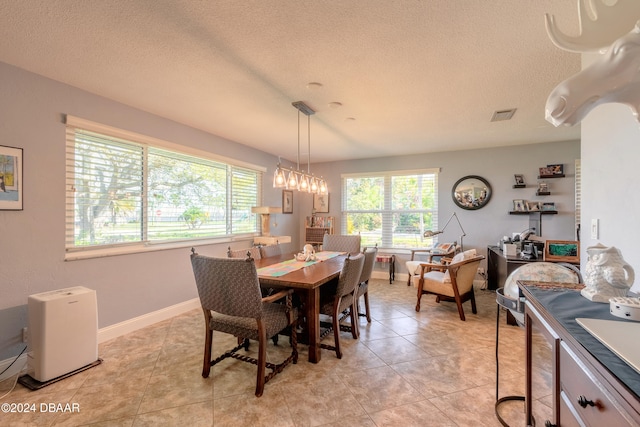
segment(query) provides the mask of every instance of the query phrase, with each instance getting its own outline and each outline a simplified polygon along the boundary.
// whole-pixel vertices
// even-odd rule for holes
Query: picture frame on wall
[[[329,193],[325,194],[314,194],[313,206],[313,210],[317,213],[329,213]]]
[[[285,214],[292,214],[293,212],[293,191],[291,190],[283,190],[282,195],[282,213]]]
[[[524,186],[525,184],[524,175],[522,174],[514,174],[515,184],[517,186]]]
[[[526,208],[525,201],[521,199],[514,199],[513,202],[513,211],[518,212],[522,212],[526,211]]]
[[[23,149],[14,147],[4,146],[0,146],[0,210],[23,210]]]

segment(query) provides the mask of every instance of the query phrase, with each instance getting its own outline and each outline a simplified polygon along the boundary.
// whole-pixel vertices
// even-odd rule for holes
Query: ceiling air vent
[[[492,122],[509,120],[512,118],[515,113],[517,109],[515,107],[514,109],[495,111],[491,120]]]

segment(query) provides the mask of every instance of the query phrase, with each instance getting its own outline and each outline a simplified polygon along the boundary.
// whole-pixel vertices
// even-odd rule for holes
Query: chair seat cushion
[[[211,329],[231,334],[235,336],[255,340],[259,339],[256,319],[252,318],[231,316],[214,312],[212,312],[211,325]],[[276,303],[263,303],[262,307],[267,339],[270,338],[287,327],[289,323],[285,305]],[[292,308],[294,320],[297,316],[297,310]]]
[[[439,294],[453,297],[455,295],[450,281],[448,282],[445,281],[445,273],[438,271],[432,271],[425,274],[424,276],[423,291],[430,291]]]

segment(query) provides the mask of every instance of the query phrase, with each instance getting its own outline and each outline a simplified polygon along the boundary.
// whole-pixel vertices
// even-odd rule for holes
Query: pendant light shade
[[[296,101],[291,104],[298,110],[298,142],[297,169],[283,167],[279,162],[274,173],[273,184],[273,188],[283,188],[305,192],[321,194],[325,194],[328,192],[326,182],[321,178],[315,178],[310,171],[310,115],[315,114],[314,110],[302,101]],[[306,172],[300,170],[300,113],[305,114],[308,118],[308,139],[307,168]]]

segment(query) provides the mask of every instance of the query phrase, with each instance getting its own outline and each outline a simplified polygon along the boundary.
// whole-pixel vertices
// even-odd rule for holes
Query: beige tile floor
[[[254,397],[256,366],[228,359],[215,366],[208,380],[201,377],[201,361],[204,337],[202,312],[195,310],[107,342],[98,347],[103,364],[37,391],[31,391],[19,385],[3,402],[35,404],[38,409],[41,403],[77,403],[80,412],[72,413],[43,412],[15,414],[0,413],[0,426],[92,425],[97,426],[367,426],[501,426],[494,413],[496,364],[495,356],[496,322],[495,294],[491,291],[477,290],[478,314],[472,315],[469,303],[465,303],[467,322],[460,321],[454,303],[435,303],[433,296],[424,296],[420,314],[415,312],[415,290],[398,279],[390,286],[387,281],[375,279],[370,284],[372,323],[360,318],[361,338],[353,341],[349,333],[342,333],[344,356],[339,361],[333,352],[323,350],[321,363],[307,363],[307,348],[301,344],[299,363],[288,367],[267,384],[262,398]],[[524,394],[524,332],[522,328],[507,326],[502,314],[500,328],[500,396]],[[525,426],[523,403],[513,401],[500,406],[503,417],[512,426]],[[287,339],[283,336],[277,347],[270,343],[267,357],[278,362],[287,349]],[[214,334],[214,353],[231,348],[235,340],[223,334]],[[6,379],[0,386],[0,396],[12,386]],[[551,376],[542,373],[536,381],[548,384]],[[549,396],[543,396],[542,402],[548,404]]]

